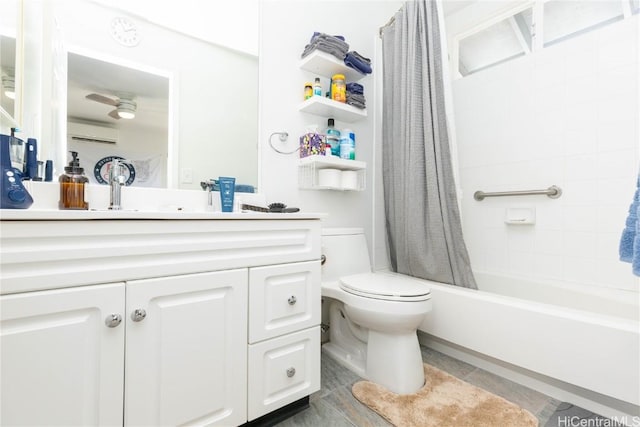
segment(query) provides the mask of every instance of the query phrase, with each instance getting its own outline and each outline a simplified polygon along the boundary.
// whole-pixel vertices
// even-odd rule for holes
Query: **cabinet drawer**
[[[253,268],[249,270],[249,343],[254,343],[288,333],[319,325],[321,317],[321,302],[320,261],[315,261]]]
[[[248,392],[248,421],[252,420],[308,395],[320,389],[320,327],[315,327],[255,344],[249,345],[249,359],[248,374],[250,386]]]

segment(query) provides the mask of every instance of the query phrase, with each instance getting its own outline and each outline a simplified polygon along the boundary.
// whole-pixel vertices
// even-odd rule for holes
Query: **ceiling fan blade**
[[[121,119],[120,118],[120,115],[119,117],[117,109],[115,109],[108,113],[108,117],[109,116],[117,120]]]
[[[99,94],[93,93],[86,95],[87,99],[95,101],[101,103],[109,105],[116,106],[118,105],[118,101]]]

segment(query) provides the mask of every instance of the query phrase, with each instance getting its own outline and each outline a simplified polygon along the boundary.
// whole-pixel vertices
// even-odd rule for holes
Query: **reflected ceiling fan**
[[[108,113],[109,116],[117,120],[122,119],[134,119],[137,108],[137,105],[132,95],[123,95],[113,99],[96,93],[92,93],[86,96],[86,99],[116,107],[115,109]]]

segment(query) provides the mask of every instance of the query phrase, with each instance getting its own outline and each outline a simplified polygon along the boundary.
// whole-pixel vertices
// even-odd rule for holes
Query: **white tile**
[[[598,178],[608,179],[627,178],[632,178],[637,176],[638,166],[635,161],[634,155],[635,149],[625,149],[627,150],[609,151],[605,151],[598,154],[597,159],[597,170],[594,176]]]
[[[564,206],[587,206],[594,207],[597,203],[596,191],[597,181],[594,176],[594,179],[575,181],[566,181],[562,189],[563,191],[562,197]]]
[[[564,252],[566,256],[579,257],[593,259],[596,257],[596,246],[597,236],[595,232],[577,231],[564,231]]]
[[[569,255],[565,255],[563,258],[564,268],[564,280],[575,283],[585,283],[587,284],[596,283],[596,266],[592,258],[587,258]]]
[[[632,195],[629,195],[628,204],[625,204],[617,206],[598,206],[596,210],[597,226],[596,230],[599,232],[608,232],[621,233],[623,229],[624,229],[630,206],[632,202]]]
[[[569,155],[574,155],[593,154],[597,151],[598,133],[591,128],[585,129],[567,129],[564,134],[564,154]]]
[[[636,295],[639,288],[638,277],[633,274],[632,269],[632,265],[628,263],[620,261],[599,261],[596,265],[596,276],[597,284],[604,287],[633,291]]]
[[[619,233],[597,233],[597,246],[596,257],[601,260],[606,260],[615,262],[619,260],[619,245],[621,236],[621,232]]]
[[[557,111],[562,110],[565,100],[566,94],[566,84],[558,84],[555,85],[537,89],[534,95],[535,110],[538,112]]]
[[[598,60],[597,48],[594,42],[585,44],[584,46],[573,46],[566,54],[566,70],[565,68],[567,82],[577,78],[595,76],[597,70]]]
[[[566,111],[563,117],[565,122],[565,128],[568,130],[583,130],[595,133],[597,128],[596,126],[598,117],[598,103],[594,101],[586,101],[582,102],[578,100],[574,103],[570,104],[568,103],[566,107]]]
[[[564,234],[558,230],[541,230],[537,230],[534,242],[534,252],[537,254],[552,255],[557,256],[562,255],[564,247]]]
[[[594,175],[597,164],[597,158],[595,154],[588,154],[584,155],[567,156],[565,160],[565,179],[569,181],[570,180],[578,181],[591,179]]]
[[[536,228],[539,230],[554,230],[561,231],[563,223],[563,209],[560,203],[557,202],[560,200],[550,200],[550,202],[555,202],[550,206],[546,206],[542,208],[537,208],[536,215]]]
[[[612,68],[628,65],[637,62],[638,56],[637,49],[634,43],[629,39],[621,39],[610,42],[600,43],[598,47],[598,69],[601,71]]]
[[[563,277],[563,264],[562,257],[557,255],[536,253],[533,260],[533,270],[532,277],[544,280],[561,280]]]
[[[509,251],[508,256],[508,268],[509,274],[517,276],[526,276],[530,277],[534,273],[533,266],[533,256],[531,252]]]
[[[637,93],[639,76],[638,73],[638,62],[622,66],[604,70],[598,73],[597,82],[597,91],[598,99],[605,99],[617,95],[622,95],[630,93]]]
[[[508,232],[508,248],[509,252],[531,253],[534,247],[534,243],[536,235],[534,226],[530,225],[513,225],[511,226],[507,225]]]
[[[626,179],[602,179],[598,180],[597,189],[597,195],[599,202],[599,206],[622,206],[627,205],[631,202],[636,183],[635,176],[631,176]]]
[[[589,75],[580,77],[575,77],[567,81],[566,100],[567,105],[572,105],[578,103],[583,103],[589,101],[594,101],[597,97],[597,91],[593,89],[597,88],[598,81],[595,72]]]
[[[598,124],[617,123],[632,123],[638,120],[638,104],[637,93],[630,92],[602,99],[598,102]]]
[[[640,136],[639,131],[640,127],[638,121],[620,121],[600,124],[599,123],[597,131],[597,149],[599,152],[612,151],[624,149],[637,149]]]
[[[593,205],[586,205],[582,206],[565,206],[563,209],[563,231],[568,232],[578,231],[581,232],[591,232],[595,231],[597,224],[597,215]]]

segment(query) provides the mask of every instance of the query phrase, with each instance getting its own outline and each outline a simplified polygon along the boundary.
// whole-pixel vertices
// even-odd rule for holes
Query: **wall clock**
[[[131,47],[137,46],[140,43],[141,37],[139,30],[134,22],[127,18],[123,17],[115,17],[111,22],[110,29],[110,33],[115,40],[124,46]]]

